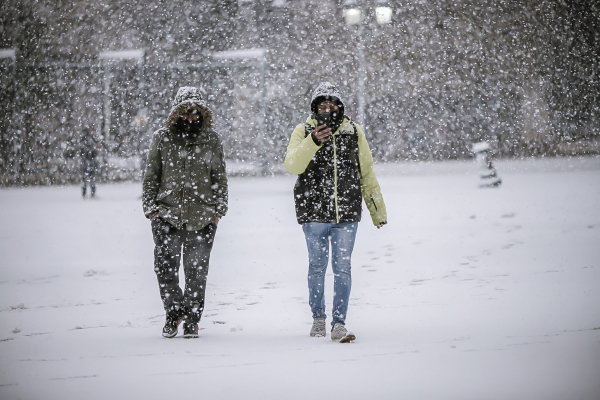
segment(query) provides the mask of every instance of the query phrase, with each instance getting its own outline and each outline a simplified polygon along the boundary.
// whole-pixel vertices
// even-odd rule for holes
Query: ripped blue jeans
[[[340,323],[345,324],[351,287],[351,257],[355,240],[358,222],[332,223],[322,223],[312,222],[302,224],[308,249],[309,259],[308,285],[309,289],[309,303],[314,318],[326,318],[324,296],[325,274],[329,259],[330,241],[332,253],[332,268],[334,276],[333,319],[331,324]]]

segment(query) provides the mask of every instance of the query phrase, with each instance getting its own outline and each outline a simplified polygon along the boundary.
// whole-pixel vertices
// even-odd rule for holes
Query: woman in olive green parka
[[[213,113],[199,97],[199,92],[190,94],[184,90],[196,89],[183,87],[177,96],[164,128],[160,129],[154,133],[147,161],[147,167],[143,182],[143,200],[144,212],[147,218],[158,216],[179,229],[195,230],[200,229],[227,213],[228,190],[223,151],[220,138],[213,128]],[[202,117],[203,125],[199,133],[186,135],[177,128],[182,115],[188,110],[195,111]]]
[[[193,87],[181,87],[176,95],[173,106],[164,128],[154,133],[147,161],[147,166],[143,182],[143,206],[145,216],[152,221],[152,230],[155,244],[154,267],[158,280],[160,293],[166,313],[166,320],[162,336],[169,338],[177,335],[179,322],[184,321],[184,337],[197,337],[198,326],[203,310],[210,254],[219,219],[227,213],[228,193],[227,178],[220,137],[213,129],[213,114],[204,102],[198,89]],[[185,287],[183,292],[179,286],[179,269],[182,252],[185,277]]]

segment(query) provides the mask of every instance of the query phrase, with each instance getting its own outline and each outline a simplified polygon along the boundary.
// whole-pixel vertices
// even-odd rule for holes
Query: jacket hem
[[[335,218],[334,218],[330,220],[324,220],[318,219],[320,220],[312,219],[303,219],[297,218],[298,224],[311,223],[337,223],[356,222],[360,222],[361,218],[359,217],[357,218],[340,218],[337,222]]]

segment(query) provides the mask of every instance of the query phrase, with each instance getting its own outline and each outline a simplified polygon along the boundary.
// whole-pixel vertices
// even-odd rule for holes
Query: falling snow
[[[140,179],[152,132],[163,126],[173,96],[179,86],[199,86],[214,115],[229,160],[240,166],[236,173],[278,173],[292,127],[305,119],[311,91],[322,81],[331,81],[341,89],[349,116],[360,118],[360,102],[363,98],[364,121],[358,121],[365,129],[376,161],[459,159],[473,158],[472,143],[490,142],[494,158],[508,157],[598,154],[600,127],[600,7],[594,2],[534,0],[529,2],[473,0],[389,1],[393,13],[389,24],[379,25],[375,16],[376,1],[364,0],[363,27],[345,25],[343,1],[230,0],[149,2],[105,1],[66,2],[7,0],[0,5],[0,53],[1,99],[0,182],[5,185],[66,183],[78,181],[77,139],[83,126],[92,126],[102,138],[99,178],[101,182]]]
[[[489,399],[598,400],[600,391],[599,246],[600,232],[600,7],[596,1],[560,0],[202,0],[95,1],[7,0],[0,1],[0,316],[0,399],[164,399],[173,397],[219,399]],[[340,91],[346,114],[365,130],[390,222],[378,231],[363,217],[352,261],[353,285],[347,321],[358,340],[345,346],[307,336],[311,325],[306,286],[307,258],[304,237],[294,215],[293,180],[283,165],[292,130],[307,120],[312,91],[322,82],[332,82]],[[179,87],[197,87],[221,140],[229,177],[230,211],[219,224],[206,287],[207,297],[198,340],[162,339],[160,332],[164,317],[152,265],[153,237],[141,209],[141,187],[151,140],[165,125]],[[76,186],[94,170],[98,200],[83,202]],[[324,292],[329,296],[333,279],[329,275]],[[361,12],[348,10],[353,2],[361,6]]]

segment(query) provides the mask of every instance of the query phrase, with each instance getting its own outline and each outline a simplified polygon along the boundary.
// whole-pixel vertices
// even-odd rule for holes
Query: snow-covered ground
[[[476,164],[470,162],[382,165],[377,168],[391,223],[379,231],[366,218],[360,225],[353,260],[353,286],[347,326],[357,335],[356,343],[338,344],[328,338],[309,338],[311,316],[307,300],[307,256],[302,230],[295,220],[292,196],[293,176],[230,179],[230,212],[220,223],[212,256],[206,307],[198,340],[162,339],[163,312],[152,264],[153,248],[149,222],[142,216],[139,183],[100,185],[98,201],[81,201],[78,187],[0,189],[0,399],[451,399],[600,400],[600,157],[577,159],[551,159],[496,162],[505,183],[498,189],[478,189]],[[331,302],[332,276],[328,274],[328,308]]]

